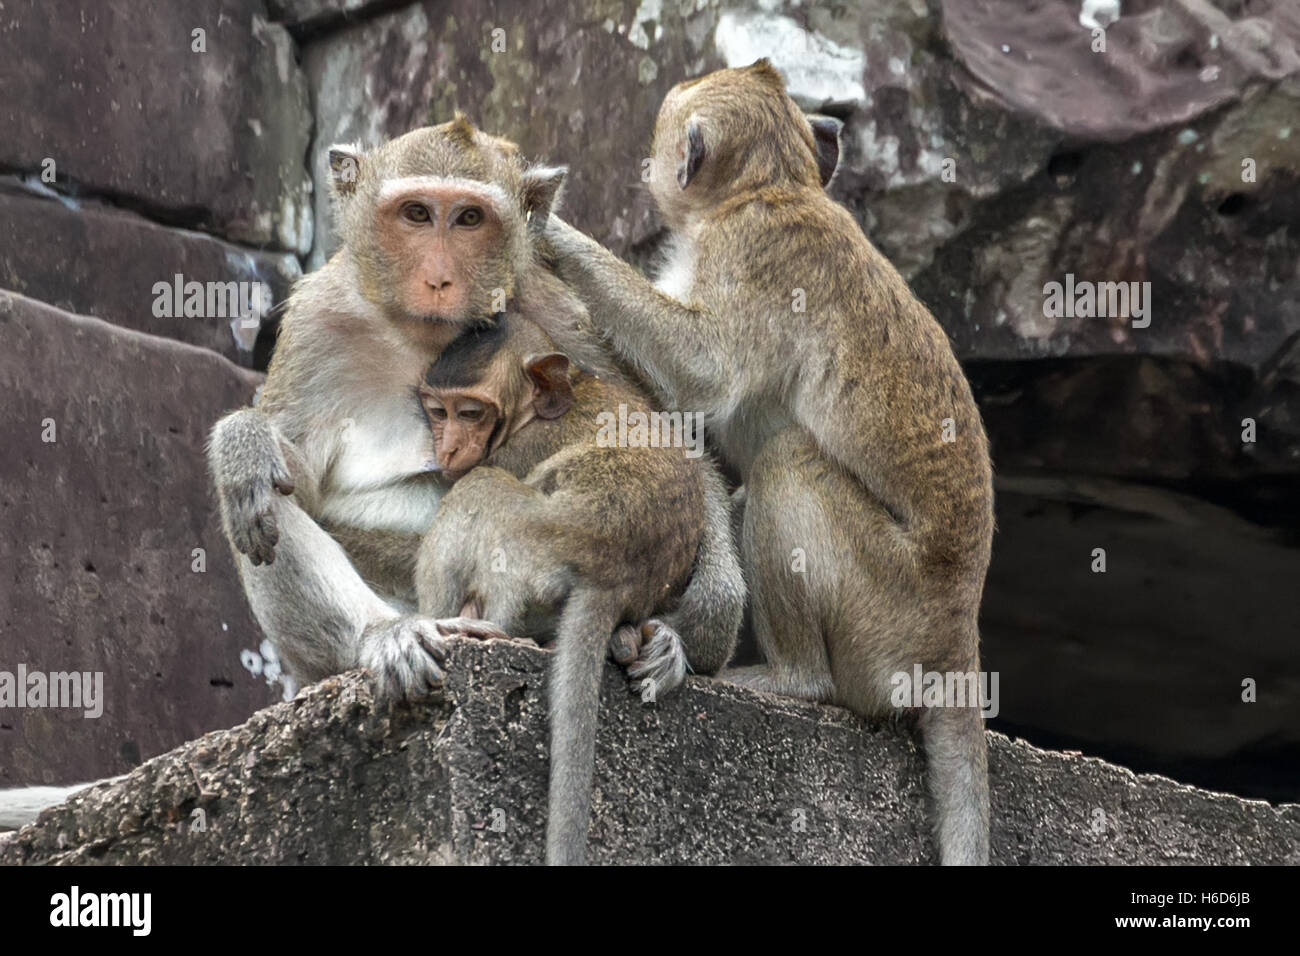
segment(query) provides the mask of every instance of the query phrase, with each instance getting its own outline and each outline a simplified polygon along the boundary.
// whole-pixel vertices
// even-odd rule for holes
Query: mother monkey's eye
[[[456,225],[472,228],[481,224],[484,217],[482,209],[478,207],[469,207],[461,212],[456,219]]]
[[[414,223],[424,223],[429,222],[431,217],[428,208],[419,203],[407,203],[401,207],[401,215],[407,220]]]

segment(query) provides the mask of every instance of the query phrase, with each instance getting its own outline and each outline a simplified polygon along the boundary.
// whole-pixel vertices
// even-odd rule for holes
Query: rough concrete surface
[[[307,688],[296,699],[261,710],[242,726],[209,734],[144,764],[122,781],[79,794],[0,844],[0,863],[81,863],[540,863],[542,856],[547,780],[546,652],[514,644],[460,640],[454,645],[442,701],[376,711],[365,672],[351,672]],[[922,757],[903,731],[866,724],[843,710],[750,692],[715,680],[690,678],[682,691],[652,705],[631,694],[620,671],[610,664],[604,678],[590,857],[594,863],[648,864],[843,863],[908,864],[935,860],[926,825]],[[994,863],[1181,863],[1226,864],[1300,862],[1300,810],[1210,793],[1080,756],[1048,752],[990,733]]]

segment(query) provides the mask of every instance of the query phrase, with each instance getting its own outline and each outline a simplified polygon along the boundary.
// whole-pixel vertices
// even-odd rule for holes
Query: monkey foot
[[[377,695],[384,700],[408,700],[428,696],[441,690],[445,677],[444,666],[450,649],[449,640],[439,630],[439,622],[427,617],[409,615],[370,624],[363,632],[359,663],[368,669],[375,678]]]
[[[673,691],[683,683],[688,666],[684,645],[676,631],[659,619],[649,619],[638,627],[626,626],[617,629],[610,643],[615,660],[626,667],[632,691],[640,695],[647,702],[652,702],[659,696]]]

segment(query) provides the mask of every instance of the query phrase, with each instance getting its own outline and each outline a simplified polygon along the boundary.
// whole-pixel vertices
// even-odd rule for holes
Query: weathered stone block
[[[81,709],[0,709],[0,786],[65,783],[117,773],[212,728],[229,726],[276,697],[276,692],[241,667],[240,650],[258,648],[261,638],[245,603],[219,524],[203,451],[209,429],[220,413],[247,403],[261,377],[239,369],[211,351],[115,327],[97,319],[73,316],[15,294],[0,291],[0,450],[0,671],[103,672],[103,714],[88,720]]]
[[[89,202],[63,201],[0,190],[0,285],[72,313],[96,316],[114,324],[212,349],[241,365],[252,365],[255,342],[267,316],[246,321],[229,309],[226,295],[213,299],[218,308],[209,311],[205,293],[203,316],[187,316],[176,308],[174,291],[161,303],[154,287],[161,282],[174,290],[178,274],[184,283],[237,283],[241,293],[251,293],[259,283],[267,286],[275,303],[283,302],[301,270],[295,255],[262,252],[225,243],[200,233],[163,227],[138,216]],[[252,296],[240,294],[240,302]]]
[[[376,711],[365,673],[352,672],[306,689],[297,699],[261,711],[240,727],[208,735],[144,765],[123,781],[82,793],[0,844],[0,863],[540,863],[542,856],[547,784],[546,652],[499,642],[456,641],[441,703]],[[926,817],[921,753],[896,730],[870,726],[842,710],[751,692],[718,681],[690,678],[683,690],[651,706],[629,693],[625,677],[611,663],[604,677],[590,856],[596,863],[933,863]],[[1214,794],[1074,755],[1047,752],[991,733],[992,855],[996,863],[1300,863],[1300,810]]]
[[[263,0],[193,0],[151,5],[146,12],[128,0],[83,3],[78,0],[9,0],[0,13],[0,166],[39,176],[45,160],[53,160],[59,183],[109,196],[171,222],[206,229],[235,239],[305,252],[311,245],[310,185],[303,162],[310,129],[310,106],[291,38],[284,28],[267,22]]]

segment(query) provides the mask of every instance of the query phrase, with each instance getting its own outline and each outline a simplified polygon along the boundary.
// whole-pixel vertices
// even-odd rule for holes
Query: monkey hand
[[[450,638],[441,633],[439,621],[429,617],[408,615],[370,623],[362,633],[358,662],[370,671],[375,681],[377,696],[382,700],[411,700],[432,695],[441,690],[445,679],[444,669],[450,648]]]
[[[534,250],[542,262],[553,269],[561,267],[566,259],[576,255],[580,255],[586,243],[592,241],[574,227],[553,214],[548,217],[543,230],[533,239]]]
[[[614,659],[626,668],[634,692],[651,701],[678,688],[682,684],[689,665],[684,644],[675,630],[661,620],[651,618],[638,626],[627,625],[616,629],[609,646]]]
[[[435,622],[438,632],[446,637],[461,636],[481,640],[495,639],[500,640],[513,640],[506,632],[492,623],[477,616],[463,616],[459,617],[440,619]]]
[[[256,565],[273,563],[280,530],[272,509],[275,494],[288,495],[294,492],[294,482],[274,430],[256,410],[247,409],[228,416],[214,427],[209,453],[223,521],[233,546]]]

